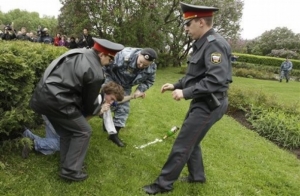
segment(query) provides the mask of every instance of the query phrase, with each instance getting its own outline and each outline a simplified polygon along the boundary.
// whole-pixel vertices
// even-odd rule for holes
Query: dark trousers
[[[200,143],[214,123],[221,119],[225,113],[227,109],[228,103],[228,98],[223,99],[219,100],[221,104],[219,107],[212,111],[208,107],[205,102],[196,102],[192,101],[189,109],[180,131],[174,143],[171,151],[167,160],[162,169],[161,173],[154,183],[157,184],[161,187],[165,189],[170,190],[173,188],[173,184],[178,178],[186,163],[188,168],[189,174],[189,179],[197,181],[201,181],[205,180],[205,176],[201,150]]]
[[[60,163],[62,168],[74,171],[81,171],[83,162],[85,158],[87,152],[90,139],[92,131],[91,127],[88,123],[84,116],[74,119],[69,119],[55,118],[48,116],[47,117],[60,137]]]

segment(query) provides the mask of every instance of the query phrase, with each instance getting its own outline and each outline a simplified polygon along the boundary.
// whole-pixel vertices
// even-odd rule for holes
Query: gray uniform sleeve
[[[155,80],[157,67],[155,63],[148,68],[152,69],[148,72],[147,77],[148,78],[137,86],[137,90],[142,91],[140,92],[145,92],[147,90],[154,84]]]

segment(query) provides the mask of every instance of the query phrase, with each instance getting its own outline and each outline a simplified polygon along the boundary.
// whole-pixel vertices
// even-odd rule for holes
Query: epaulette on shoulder
[[[208,42],[211,42],[217,39],[216,38],[214,35],[209,35],[207,38]]]

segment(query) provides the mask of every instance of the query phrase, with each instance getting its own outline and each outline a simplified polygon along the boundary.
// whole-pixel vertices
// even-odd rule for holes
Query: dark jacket
[[[232,81],[232,70],[230,58],[231,56],[231,50],[230,46],[227,41],[212,29],[211,29],[202,37],[194,42],[193,47],[193,52],[191,56],[188,61],[188,66],[186,75],[174,84],[175,89],[183,89],[183,94],[185,99],[192,99],[201,97],[206,96],[211,93],[218,92],[225,92],[229,87],[229,83],[233,82]]]
[[[3,39],[1,40],[12,40],[16,38],[16,36],[14,32],[13,33],[9,34],[11,33],[3,33],[1,38]]]
[[[86,37],[86,35],[82,35],[82,36],[79,41],[78,43],[78,47],[83,48],[92,48],[94,44],[94,42],[91,35],[87,35]]]
[[[65,118],[76,118],[82,115],[89,116],[93,114],[94,110],[98,105],[95,101],[100,91],[101,86],[104,82],[104,76],[99,57],[95,51],[91,49],[73,49],[56,59],[49,65],[40,81],[38,83],[30,101],[30,106],[35,112],[49,116]]]
[[[25,34],[21,34],[17,36],[17,39],[20,40],[24,40],[31,41],[31,38]]]
[[[74,41],[70,41],[69,45],[68,46],[69,50],[70,49],[78,48],[78,46],[76,42]]]

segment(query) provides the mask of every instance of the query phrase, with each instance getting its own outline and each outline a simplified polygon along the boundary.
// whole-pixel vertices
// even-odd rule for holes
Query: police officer
[[[180,180],[190,183],[195,182],[202,183],[206,182],[200,144],[208,131],[225,114],[228,104],[227,91],[232,80],[232,71],[230,59],[231,54],[231,50],[230,46],[225,39],[213,30],[213,13],[219,9],[213,7],[199,6],[181,3],[181,8],[184,15],[184,20],[185,30],[191,38],[196,41],[193,44],[193,52],[188,61],[188,67],[186,75],[174,84],[166,83],[161,88],[161,92],[172,91],[172,96],[174,100],[178,101],[182,99],[192,99],[186,117],[166,162],[163,167],[160,174],[152,184],[143,187],[144,191],[149,194],[168,192],[173,189],[173,184],[178,178],[183,168],[187,164],[189,175]]]
[[[94,38],[95,43],[92,49],[75,49],[67,52],[56,59],[49,65],[40,81],[38,83],[30,101],[30,106],[34,111],[47,117],[60,137],[60,155],[61,169],[59,174],[62,178],[74,181],[80,181],[85,179],[89,176],[81,170],[87,151],[92,129],[87,120],[92,117],[93,112],[99,103],[97,99],[101,87],[105,80],[102,66],[109,65],[113,60],[115,54],[124,48],[124,46],[107,40]]]
[[[106,82],[110,81],[114,81],[122,86],[127,96],[131,95],[132,87],[137,85],[137,87],[132,95],[133,98],[144,97],[145,93],[144,92],[150,88],[154,84],[157,67],[155,63],[155,59],[157,59],[157,54],[155,50],[151,48],[130,48],[128,47],[119,52],[116,55],[115,60],[113,65],[106,68],[107,77]],[[126,145],[119,139],[118,134],[121,128],[124,127],[129,114],[130,108],[129,100],[125,102],[121,104],[119,104],[113,109],[114,113],[114,117],[113,119],[114,123],[117,133],[109,135],[108,139],[110,140],[120,147],[124,147]]]
[[[293,66],[291,61],[287,58],[286,59],[284,62],[282,62],[280,69],[281,72],[280,77],[280,82],[282,82],[282,79],[285,77],[287,83],[288,83],[290,78],[289,75],[290,71],[291,71]]]

